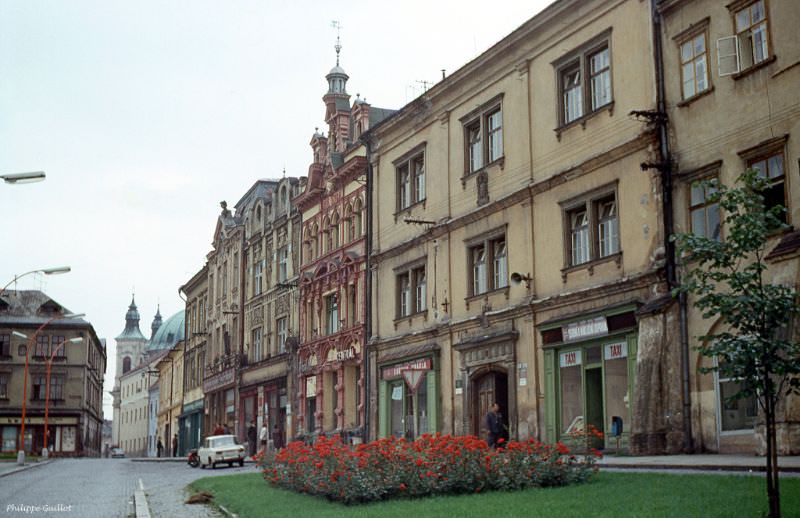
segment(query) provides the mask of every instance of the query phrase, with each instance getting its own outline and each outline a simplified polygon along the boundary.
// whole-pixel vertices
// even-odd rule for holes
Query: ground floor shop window
[[[380,437],[393,436],[412,440],[423,434],[436,431],[437,375],[431,368],[431,358],[382,368],[381,380],[379,386],[379,415]]]
[[[2,451],[7,452],[12,451],[16,451],[17,449],[18,436],[17,427],[7,426],[2,428]]]
[[[622,434],[629,431],[631,411],[630,404],[632,377],[631,373],[635,363],[635,337],[630,336],[559,348],[550,357],[555,366],[555,379],[552,388],[557,394],[555,424],[558,436],[575,432],[585,432],[590,426],[605,433],[608,446],[615,442],[611,436],[615,428],[614,422],[622,422]],[[604,446],[600,442],[595,446]]]
[[[225,423],[231,428],[235,422],[235,394],[234,389],[228,389],[225,393]],[[233,433],[233,430],[230,431]]]

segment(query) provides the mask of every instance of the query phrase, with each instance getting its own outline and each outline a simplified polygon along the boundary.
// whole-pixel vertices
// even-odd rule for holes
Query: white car
[[[115,448],[111,448],[110,453],[111,458],[123,458],[125,457],[125,453],[123,449],[118,447],[113,447]]]
[[[234,463],[238,463],[241,467],[244,464],[245,452],[244,446],[237,443],[234,435],[218,435],[206,437],[198,451],[201,469],[209,466],[214,469],[217,464],[227,464],[232,467]]]

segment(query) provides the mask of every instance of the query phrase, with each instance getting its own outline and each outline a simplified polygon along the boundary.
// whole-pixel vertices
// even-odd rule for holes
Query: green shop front
[[[439,377],[434,355],[419,358],[405,359],[391,363],[383,363],[379,365],[378,399],[379,405],[379,437],[395,436],[412,440],[423,434],[436,432],[438,428]]]
[[[204,405],[204,398],[183,404],[182,412],[179,416],[179,435],[180,455],[186,455],[189,450],[199,448],[203,433],[202,428]]]
[[[628,305],[563,320],[554,320],[540,325],[544,354],[545,392],[545,421],[546,441],[566,440],[573,434],[595,429],[604,433],[604,439],[590,439],[590,446],[599,448],[626,449],[631,420],[636,361],[637,334],[636,305]]]

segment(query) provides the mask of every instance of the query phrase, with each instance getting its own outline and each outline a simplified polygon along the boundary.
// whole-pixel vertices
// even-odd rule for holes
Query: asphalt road
[[[58,516],[64,518],[113,518],[134,516],[133,495],[139,480],[143,481],[152,517],[218,517],[222,515],[205,505],[187,505],[183,503],[188,496],[185,486],[194,480],[206,476],[223,476],[236,473],[249,472],[255,470],[252,464],[242,467],[220,467],[214,470],[193,468],[182,462],[134,462],[128,459],[58,459],[46,465],[26,470],[0,478],[0,516]]]

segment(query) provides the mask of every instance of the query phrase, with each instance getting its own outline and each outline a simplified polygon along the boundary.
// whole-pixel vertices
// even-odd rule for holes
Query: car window
[[[214,447],[218,447],[235,445],[236,444],[233,436],[227,436],[223,437],[220,437],[214,440]]]

